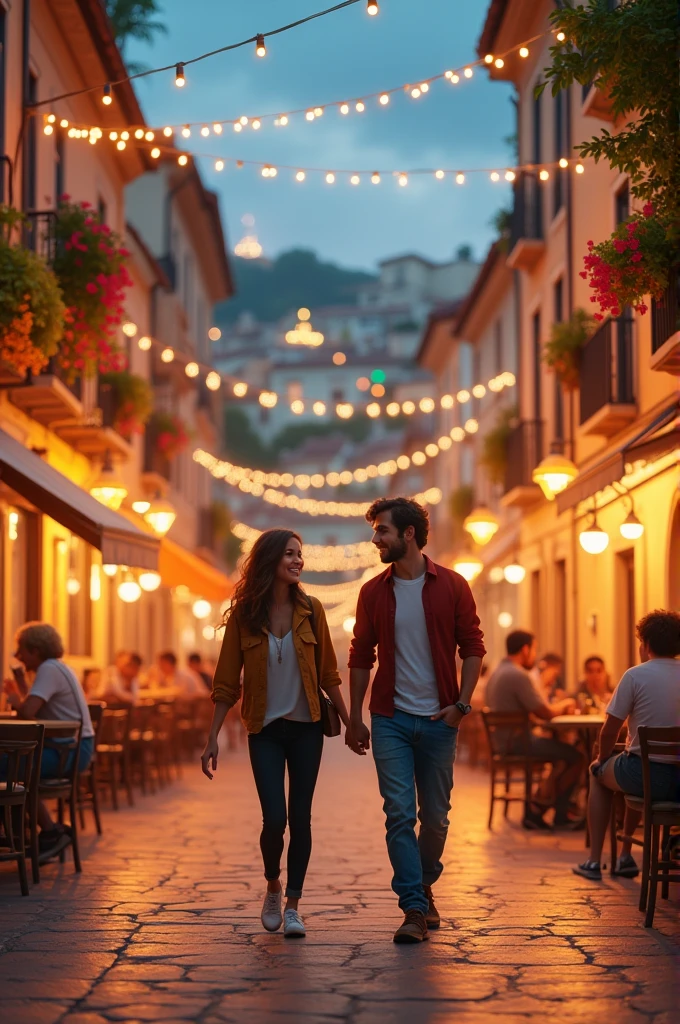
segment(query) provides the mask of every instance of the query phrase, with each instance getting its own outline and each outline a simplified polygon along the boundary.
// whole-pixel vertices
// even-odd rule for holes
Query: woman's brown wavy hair
[[[265,531],[258,537],[243,566],[240,578],[235,588],[229,613],[238,615],[239,622],[255,633],[268,625],[272,592],[277,568],[291,539],[297,539],[302,545],[302,539],[295,531],[281,528],[274,528]],[[306,599],[298,582],[290,585],[291,597],[294,603],[298,601],[304,603]]]

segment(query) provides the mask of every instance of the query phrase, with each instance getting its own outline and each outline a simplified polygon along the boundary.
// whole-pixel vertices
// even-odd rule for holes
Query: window
[[[567,155],[566,130],[567,126],[566,109],[566,93],[560,91],[554,98],[554,151],[553,155],[555,162]],[[562,207],[564,200],[564,173],[556,167],[553,180],[553,214],[556,215]]]
[[[59,201],[66,191],[65,184],[65,130],[58,126],[55,129],[55,145],[54,206],[56,207]]]
[[[627,219],[630,213],[630,203],[629,184],[627,180],[615,195],[615,223],[617,226]]]
[[[538,421],[541,420],[542,412],[542,371],[540,327],[540,311],[537,311],[532,318],[532,326],[534,386],[534,419]]]
[[[555,403],[555,410],[554,433],[555,438],[562,439],[564,436],[564,408],[563,393],[561,385],[557,375],[554,375]],[[554,321],[559,324],[564,318],[564,296],[563,279],[559,278],[554,285]]]
[[[37,184],[37,117],[30,117],[26,126],[23,155],[24,159],[23,176],[23,211],[36,210]],[[28,90],[28,101],[30,105],[37,101],[37,77],[30,72]]]
[[[499,318],[496,322],[494,330],[494,371],[496,375],[500,374],[503,370],[503,345],[502,322]]]
[[[541,96],[534,97],[532,114],[533,124],[533,162],[537,164],[541,163],[542,151],[541,124]]]
[[[103,224],[107,223],[107,205],[104,199],[99,195],[97,205],[97,212],[101,223]]]
[[[0,4],[0,154],[5,154],[5,58],[6,36],[6,22],[7,18],[5,9]],[[5,178],[8,171],[4,162],[0,167],[0,202],[4,202],[5,198]]]

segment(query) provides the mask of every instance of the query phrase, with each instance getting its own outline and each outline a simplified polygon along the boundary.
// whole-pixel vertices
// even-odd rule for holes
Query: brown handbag
[[[319,661],[320,657],[315,615],[313,604],[309,596],[305,595],[310,606],[312,629],[317,642],[314,651],[318,693],[320,708],[320,714],[324,735],[328,737],[334,737],[341,734],[341,720],[337,710],[331,701],[321,688],[319,681],[321,677]]]

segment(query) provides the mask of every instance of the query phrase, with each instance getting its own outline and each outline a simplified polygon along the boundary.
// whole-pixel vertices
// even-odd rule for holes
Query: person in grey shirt
[[[486,690],[486,702],[490,711],[503,713],[524,712],[547,722],[557,716],[574,710],[575,702],[571,697],[548,705],[529,675],[536,661],[536,638],[529,631],[515,630],[506,636],[507,657],[502,660],[489,679]],[[514,745],[511,753],[528,753],[534,758],[556,766],[554,778],[555,791],[553,828],[583,828],[584,821],[570,818],[568,811],[569,803],[585,763],[583,755],[576,747],[552,737],[535,736],[530,731],[521,746]],[[523,825],[528,830],[546,830],[550,828],[538,806],[525,806]]]

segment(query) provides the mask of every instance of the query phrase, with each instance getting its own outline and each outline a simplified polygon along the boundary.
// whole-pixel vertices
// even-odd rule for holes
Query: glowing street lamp
[[[477,556],[470,552],[464,551],[455,558],[452,563],[452,569],[461,575],[464,579],[470,583],[474,581],[484,568],[484,564]]]
[[[123,482],[119,479],[114,470],[110,452],[107,449],[97,481],[90,489],[90,494],[101,503],[113,510],[119,509],[128,492]]]
[[[578,475],[578,470],[575,464],[558,451],[558,444],[553,444],[553,448],[548,456],[542,460],[532,473],[532,481],[539,485],[545,497],[551,501],[569,485]]]
[[[173,524],[176,518],[176,513],[174,507],[171,503],[157,495],[151,502],[149,508],[143,518],[153,529],[160,536],[164,536],[169,530]]]
[[[592,513],[589,524],[586,527],[579,535],[579,542],[583,550],[590,554],[600,554],[606,549],[609,543],[609,536],[597,523],[596,514]]]
[[[476,544],[483,546],[488,543],[493,537],[499,529],[499,521],[496,515],[487,508],[483,506],[479,506],[472,511],[465,519],[463,523],[463,527],[472,537]]]

